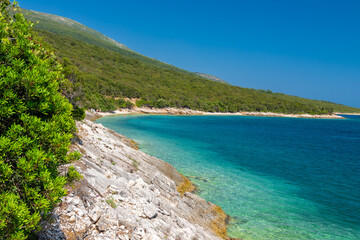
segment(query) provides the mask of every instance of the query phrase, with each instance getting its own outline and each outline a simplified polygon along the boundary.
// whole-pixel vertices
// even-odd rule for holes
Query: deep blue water
[[[133,116],[117,116],[101,118],[98,122],[140,143],[141,150],[169,162],[200,187],[199,195],[219,205],[233,218],[228,230],[231,236],[247,239],[360,239],[360,116],[349,116],[344,120],[307,119],[233,116],[187,116],[135,115]]]

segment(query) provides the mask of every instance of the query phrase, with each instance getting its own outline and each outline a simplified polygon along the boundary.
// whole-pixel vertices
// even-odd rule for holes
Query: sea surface
[[[142,151],[166,161],[175,166],[178,171],[187,176],[199,187],[198,195],[220,206],[232,217],[228,230],[230,236],[258,240],[303,239],[360,240],[360,116],[347,116],[345,120],[260,117],[238,116],[184,116],[142,115],[102,117],[97,122],[138,142]]]

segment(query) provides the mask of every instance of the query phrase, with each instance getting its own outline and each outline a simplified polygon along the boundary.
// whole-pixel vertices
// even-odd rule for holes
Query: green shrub
[[[132,109],[134,106],[134,104],[129,101],[122,99],[118,99],[117,102],[117,104],[119,108],[123,108]]]
[[[106,199],[106,203],[110,205],[111,207],[115,209],[117,206],[113,197],[110,197]]]
[[[139,107],[152,107],[154,106],[153,101],[149,100],[148,101],[143,99],[140,99],[136,101],[136,106]]]
[[[169,106],[169,105],[168,101],[167,101],[163,99],[158,99],[154,104],[155,107],[158,108],[164,108]]]
[[[62,86],[67,84],[61,72],[61,66],[54,54],[48,51],[37,42],[33,40],[31,29],[33,24],[24,19],[23,15],[17,12],[12,19],[5,10],[10,4],[9,0],[0,0],[0,7],[0,112],[0,239],[14,239],[19,240],[24,239],[37,230],[40,219],[58,203],[61,197],[65,195],[66,191],[63,187],[66,183],[66,178],[59,176],[57,169],[60,164],[67,163],[77,158],[77,154],[68,154],[70,144],[70,140],[75,129],[75,124],[72,118],[72,106],[61,93]]]
[[[77,106],[74,106],[72,111],[72,115],[74,119],[80,121],[84,119],[86,115],[85,113],[85,109]]]
[[[70,166],[68,169],[66,176],[67,177],[67,181],[70,183],[75,182],[73,181],[77,181],[83,178],[83,176],[78,172],[74,166]]]

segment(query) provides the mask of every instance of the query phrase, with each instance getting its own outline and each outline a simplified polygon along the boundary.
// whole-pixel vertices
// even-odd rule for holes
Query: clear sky
[[[205,0],[109,0],[105,1],[79,0],[61,0],[57,1],[41,0],[19,0],[19,5],[24,8],[63,16],[73,19],[106,35],[142,54],[190,71],[203,72],[217,76],[234,85],[251,88],[269,89],[275,92],[281,92],[308,98],[327,100],[360,108],[360,0]]]

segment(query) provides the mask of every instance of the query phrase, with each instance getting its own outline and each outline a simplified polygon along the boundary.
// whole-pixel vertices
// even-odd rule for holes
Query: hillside
[[[21,11],[25,14],[27,19],[35,23],[37,23],[35,27],[37,29],[43,30],[55,33],[64,36],[68,36],[78,40],[84,41],[86,43],[95,45],[111,50],[144,62],[149,63],[162,68],[176,70],[192,74],[192,73],[182,69],[176,67],[169,64],[164,63],[155,59],[147,57],[136,52],[132,50],[123,44],[116,41],[106,36],[101,33],[90,28],[82,24],[71,19],[55,15],[44,13],[39,12],[31,10],[21,9]]]
[[[85,107],[100,108],[104,110],[111,110],[125,105],[116,98],[142,98],[138,102],[139,106],[162,107],[182,107],[206,111],[232,112],[243,111],[265,111],[291,113],[325,114],[331,112],[360,112],[360,109],[348,107],[343,105],[322,101],[318,101],[261,90],[248,89],[230,85],[208,79],[208,75],[202,76],[192,73],[144,56],[129,49],[125,46],[81,24],[69,19],[36,12],[26,16],[31,20],[40,22],[36,26],[36,33],[53,47],[57,55],[64,59],[67,58],[71,61],[64,60],[68,73],[76,84],[80,84],[79,99],[80,105]]]
[[[22,9],[25,14],[27,18],[33,22],[39,22],[36,24],[36,28],[53,32],[62,35],[70,36],[76,39],[81,40],[87,42],[91,44],[97,45],[108,48],[114,50],[118,48],[126,50],[131,51],[128,47],[92,29],[71,19],[59,16],[35,11]]]

